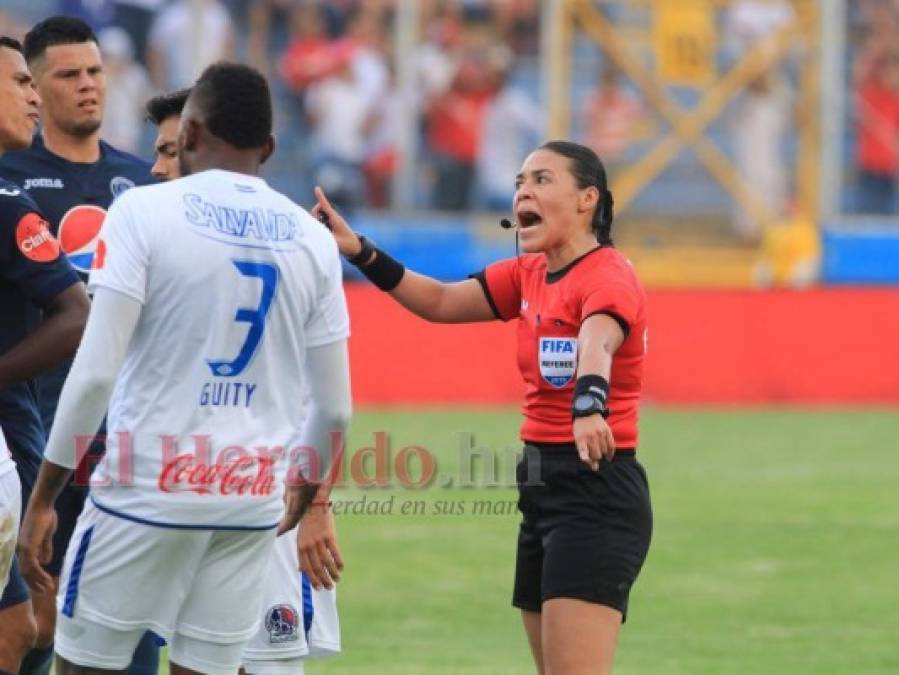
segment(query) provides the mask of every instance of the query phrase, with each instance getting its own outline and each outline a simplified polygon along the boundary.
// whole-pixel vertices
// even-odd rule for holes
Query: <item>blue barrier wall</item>
[[[372,213],[360,213],[348,218],[353,228],[366,236],[412,270],[446,281],[464,280],[469,274],[482,270],[488,263],[515,255],[514,233],[504,232],[496,225],[498,236],[484,236],[474,220],[458,216],[444,216],[428,213],[406,216],[380,215]],[[350,265],[345,265],[345,277],[350,278],[361,278],[360,272]]]
[[[848,284],[899,285],[899,228],[895,224],[858,221],[851,226],[825,227],[822,232],[823,255],[822,266],[822,281],[826,284],[843,285]]]

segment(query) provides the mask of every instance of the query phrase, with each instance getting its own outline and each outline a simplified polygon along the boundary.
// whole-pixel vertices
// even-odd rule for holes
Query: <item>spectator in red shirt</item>
[[[896,182],[899,175],[899,53],[894,48],[887,51],[863,56],[857,64],[855,74],[856,86],[857,152],[858,203],[857,210],[864,213],[890,214],[896,212]]]
[[[471,206],[471,199],[480,144],[480,130],[487,107],[495,94],[495,81],[486,65],[469,58],[460,65],[449,90],[433,102],[428,119],[427,141],[433,158],[436,177],[432,198],[432,207],[443,210],[463,210]]]
[[[341,252],[374,283],[415,314],[432,322],[455,323],[518,319],[517,358],[526,389],[521,437],[526,449],[517,469],[521,518],[513,602],[520,610],[539,674],[611,673],[619,629],[626,615],[629,594],[647,554],[653,526],[646,474],[636,459],[638,405],[641,390],[647,326],[645,294],[630,263],[613,247],[611,236],[613,210],[604,167],[592,150],[570,142],[552,141],[529,154],[516,178],[514,205],[523,256],[498,262],[461,283],[442,283],[409,270],[351,230],[319,188],[314,214],[327,217]]]

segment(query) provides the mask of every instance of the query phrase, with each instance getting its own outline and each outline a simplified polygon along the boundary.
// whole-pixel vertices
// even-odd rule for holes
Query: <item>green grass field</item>
[[[631,618],[622,633],[616,674],[866,674],[899,672],[899,442],[899,416],[896,411],[763,409],[723,411],[647,409],[643,418],[640,457],[649,473],[655,512],[655,533],[649,558],[632,596]],[[347,566],[339,591],[345,653],[336,659],[308,664],[309,675],[376,675],[523,674],[533,671],[518,617],[509,604],[517,518],[506,506],[515,497],[513,488],[443,487],[439,478],[428,489],[347,489],[335,495],[338,502],[366,497],[383,506],[393,496],[393,513],[382,515],[340,515],[337,521]],[[350,446],[372,445],[374,431],[389,431],[393,458],[407,444],[423,445],[438,458],[438,475],[458,478],[458,432],[473,431],[477,445],[502,451],[514,447],[519,417],[516,410],[367,410],[357,413]],[[424,499],[427,515],[401,514],[402,504]],[[496,515],[470,512],[484,498],[497,502]],[[465,515],[434,515],[447,502],[464,505]]]

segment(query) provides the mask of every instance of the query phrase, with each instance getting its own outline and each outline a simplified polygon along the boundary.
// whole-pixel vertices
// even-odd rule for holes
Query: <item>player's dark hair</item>
[[[570,170],[579,188],[582,189],[593,186],[599,190],[600,200],[594,212],[591,226],[596,235],[598,242],[602,245],[612,245],[611,230],[614,213],[614,201],[611,192],[608,188],[606,171],[598,155],[588,147],[568,141],[554,140],[544,144],[538,148],[553,152],[569,159]]]
[[[193,95],[203,115],[205,124],[211,133],[238,149],[253,149],[263,147],[271,136],[273,115],[270,90],[266,79],[258,70],[246,65],[227,62],[219,62],[208,67],[194,85]]]
[[[161,125],[168,118],[181,115],[187,99],[191,92],[191,88],[185,88],[155,96],[150,99],[145,106],[147,120],[157,126]]]
[[[17,40],[11,37],[3,35],[0,35],[0,47],[4,48],[8,48],[21,53],[22,51],[22,47],[21,43]]]
[[[98,39],[89,25],[80,19],[74,17],[60,16],[54,16],[36,24],[25,36],[23,53],[27,62],[30,63],[44,55],[47,48],[59,45],[80,44],[90,42],[98,43]]]

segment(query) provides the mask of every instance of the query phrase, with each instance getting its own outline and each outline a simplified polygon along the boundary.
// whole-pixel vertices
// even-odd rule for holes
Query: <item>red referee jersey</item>
[[[625,331],[625,340],[612,358],[609,405],[611,413],[608,420],[618,448],[636,448],[638,440],[638,406],[642,384],[647,325],[645,293],[629,261],[612,246],[595,248],[557,272],[548,273],[545,255],[534,254],[497,262],[476,275],[496,316],[505,321],[518,318],[518,364],[525,383],[524,421],[521,431],[521,440],[546,443],[573,442],[571,405],[577,369],[577,338],[582,322],[591,315],[605,313],[616,319]]]

